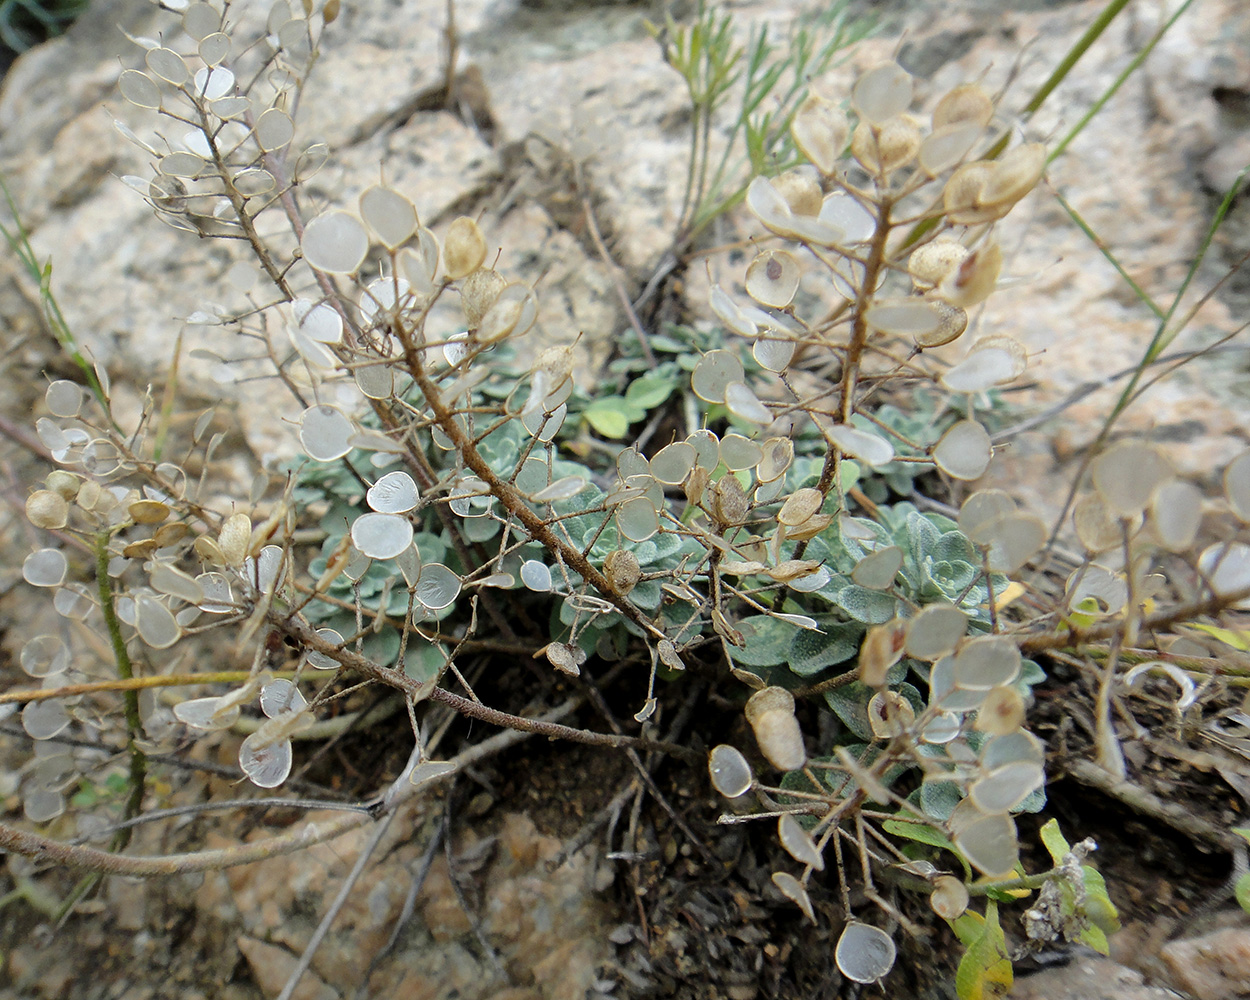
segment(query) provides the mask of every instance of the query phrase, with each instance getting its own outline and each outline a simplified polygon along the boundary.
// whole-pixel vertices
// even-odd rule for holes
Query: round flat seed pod
[[[57,636],[47,634],[34,637],[23,645],[19,659],[22,670],[31,677],[41,678],[55,675],[63,672],[70,666],[70,652],[64,641]]]
[[[1073,572],[1068,579],[1068,605],[1070,609],[1075,610],[1091,598],[1095,601],[1098,613],[1108,615],[1116,614],[1124,608],[1128,598],[1128,590],[1125,580],[1101,566],[1093,564]]]
[[[23,578],[28,584],[38,587],[59,587],[63,582],[68,569],[66,557],[59,549],[43,548],[30,553],[24,560],[22,570]]]
[[[834,445],[845,454],[861,461],[870,466],[875,467],[887,464],[894,459],[894,448],[888,441],[876,434],[861,430],[848,424],[835,424],[828,428],[827,435]]]
[[[980,478],[984,473],[993,455],[992,443],[989,435],[981,424],[974,420],[963,420],[948,429],[934,448],[933,457],[936,466],[943,472],[955,479],[970,481]]]
[[[263,686],[260,695],[260,708],[268,718],[274,718],[284,712],[293,711],[300,711],[307,707],[307,700],[291,680],[283,678],[278,678]]]
[[[1225,470],[1224,479],[1225,493],[1230,506],[1236,516],[1244,522],[1250,522],[1250,451],[1245,451],[1233,459]]]
[[[902,113],[910,106],[913,94],[913,79],[897,62],[888,62],[871,69],[860,76],[852,89],[851,103],[860,118],[875,124],[881,124]]]
[[[1191,484],[1176,479],[1163,484],[1156,489],[1150,501],[1149,522],[1152,534],[1162,547],[1172,552],[1184,552],[1194,544],[1202,519],[1203,493]]]
[[[266,743],[259,733],[253,733],[244,740],[239,752],[240,767],[248,778],[256,785],[263,788],[274,788],[280,786],[289,775],[293,759],[291,741],[287,739]]]
[[[896,957],[896,947],[891,936],[877,927],[851,920],[847,924],[839,938],[835,951],[835,961],[839,970],[847,978],[860,983],[873,983],[885,976],[892,968]]]
[[[936,331],[942,325],[943,315],[935,302],[912,297],[877,300],[865,313],[865,321],[876,330],[891,335],[906,336],[918,339]]]
[[[1238,542],[1216,543],[1208,547],[1199,556],[1198,567],[1207,577],[1215,594],[1219,596],[1229,595],[1250,589],[1250,545]],[[1240,608],[1250,606],[1250,599],[1237,602],[1234,606]]]
[[[552,576],[550,568],[538,560],[526,560],[520,567],[519,575],[522,583],[529,590],[539,592],[549,592],[552,588]]]
[[[824,871],[824,860],[811,837],[793,814],[785,813],[779,817],[778,836],[782,846],[796,861],[817,871]]]
[[[785,250],[765,250],[756,256],[748,266],[745,278],[745,288],[749,296],[761,305],[782,310],[791,304],[798,289],[801,274],[797,259]]]
[[[328,303],[315,304],[308,299],[296,299],[291,303],[292,312],[301,332],[311,340],[322,343],[334,344],[341,341],[343,326],[342,316]]]
[[[902,566],[903,556],[902,550],[896,546],[888,546],[869,555],[858,561],[851,574],[852,580],[860,586],[874,590],[885,590],[892,586],[897,575]]]
[[[800,106],[791,122],[791,137],[804,157],[824,175],[832,174],[845,151],[850,129],[846,113],[840,107],[812,94]]]
[[[848,244],[864,243],[870,240],[876,231],[877,219],[856,198],[839,191],[835,191],[825,196],[818,217],[818,221],[831,229],[842,233],[841,242]]]
[[[704,355],[696,365],[692,375],[692,388],[697,396],[707,402],[724,403],[726,386],[733,382],[741,382],[744,372],[742,364],[733,353],[723,350],[714,350]]]
[[[194,93],[210,101],[215,101],[233,94],[235,86],[235,76],[230,70],[223,67],[205,67],[196,72],[193,79]]]
[[[140,595],[135,598],[135,627],[141,639],[149,646],[159,649],[168,648],[176,643],[182,634],[173,614],[167,607],[152,597]]]
[[[393,471],[380,478],[366,493],[366,500],[372,510],[380,513],[395,514],[402,514],[414,509],[419,501],[419,496],[417,486],[409,474],[403,471]]]
[[[180,86],[190,78],[190,74],[184,59],[174,51],[163,47],[159,47],[149,50],[145,55],[145,60],[148,70],[156,76],[175,86]]]
[[[1121,517],[1140,515],[1150,502],[1155,489],[1171,478],[1174,472],[1155,447],[1136,441],[1121,441],[1113,445],[1095,459],[1091,467],[1091,481],[1112,514]]]
[[[459,576],[446,566],[440,563],[431,563],[423,565],[416,589],[417,598],[430,610],[440,610],[450,606],[460,594],[462,582]]]
[[[797,343],[787,335],[780,334],[768,330],[761,333],[752,346],[752,354],[757,363],[766,370],[776,372],[784,372],[793,359],[797,350]]]
[[[380,242],[390,250],[395,250],[407,242],[417,231],[419,222],[415,206],[406,196],[388,186],[376,185],[365,190],[360,196],[359,205],[362,220]]]
[[[650,474],[659,482],[670,485],[679,485],[684,482],[694,467],[698,456],[693,445],[684,441],[670,444],[663,448],[650,460],[649,467]]]
[[[968,618],[965,612],[951,604],[937,603],[922,608],[908,623],[904,644],[907,655],[916,659],[933,662],[952,652],[967,631]]]
[[[655,506],[647,496],[639,496],[621,503],[616,510],[616,517],[618,529],[624,537],[636,542],[642,542],[652,537],[659,529],[659,520]]]
[[[72,721],[60,699],[47,699],[27,703],[22,712],[22,726],[28,736],[35,740],[46,740],[54,737],[67,728]]]
[[[324,213],[310,221],[306,227],[301,242],[304,257],[312,267],[329,274],[350,274],[355,272],[363,262],[368,251],[369,242],[367,232],[359,220],[349,213],[337,210]]]
[[[338,661],[323,653],[316,651],[309,651],[307,657],[308,664],[316,669],[337,669],[339,665]],[[337,631],[331,628],[326,627],[317,629],[317,636],[327,642],[337,646],[342,644],[343,638]]]
[[[1021,654],[1015,642],[1005,636],[989,636],[971,640],[964,644],[955,655],[953,666],[953,679],[956,687],[966,690],[980,690],[987,691],[998,686],[1014,683],[1020,672],[1022,664]]]
[[[138,70],[128,69],[123,72],[119,79],[119,89],[125,99],[135,106],[147,109],[159,109],[161,104],[161,95],[159,87],[149,76]]]
[[[934,888],[930,898],[930,907],[938,916],[948,920],[955,920],[966,911],[970,900],[969,892],[963,882],[953,876],[945,875],[937,878],[934,882]]]
[[[268,152],[284,149],[294,138],[294,123],[287,113],[277,108],[269,108],[257,120],[254,132],[255,140],[262,150]]]
[[[229,56],[231,48],[231,38],[225,33],[217,30],[201,39],[198,48],[198,54],[207,66],[217,66]]]
[[[581,476],[566,476],[552,483],[530,497],[535,503],[551,503],[570,499],[585,489],[588,484],[587,480]]]
[[[815,923],[814,911],[808,894],[802,883],[793,876],[785,872],[775,872],[772,876],[772,881],[779,891],[793,902],[798,905],[808,919]]]
[[[718,285],[713,285],[709,293],[709,304],[713,312],[730,331],[749,338],[756,336],[758,327],[746,314],[744,310]]]
[[[741,420],[762,426],[772,423],[773,415],[744,381],[729,382],[725,387],[725,405],[731,415]]]
[[[306,453],[312,458],[319,461],[333,461],[351,452],[351,441],[355,428],[351,420],[335,407],[327,405],[315,405],[308,408],[301,417],[300,439]]]
[[[950,820],[955,846],[974,867],[989,876],[1004,876],[1013,871],[1019,862],[1018,842],[1014,821],[1007,813],[985,814],[968,799],[957,806]]]
[[[1003,517],[980,529],[973,540],[978,544],[988,546],[987,560],[991,571],[1010,574],[1018,570],[1041,550],[1047,536],[1047,526],[1035,515],[1024,513],[1014,513]]]
[[[407,519],[399,515],[384,513],[366,513],[357,517],[352,526],[351,536],[354,546],[363,554],[373,559],[391,559],[403,552],[412,542],[413,526]]]
[[[987,773],[1014,763],[1027,762],[1041,768],[1045,762],[1045,747],[1037,737],[1023,730],[1019,730],[1012,733],[993,737],[983,745],[980,754],[980,765]]]
[[[933,178],[962,163],[984,133],[984,126],[976,122],[958,122],[936,129],[922,140],[918,155],[920,166]]]
[[[734,748],[723,744],[716,746],[709,755],[709,772],[713,786],[719,793],[729,798],[737,798],[746,792],[751,786],[753,779],[750,767],[744,756]]]
[[[728,433],[719,443],[720,460],[732,473],[756,467],[763,457],[763,450],[757,442],[738,434]]]
[[[1023,349],[1012,340],[1008,345],[1009,338],[996,338],[997,343],[989,344],[979,342],[964,360],[946,372],[940,379],[942,386],[952,392],[977,393],[1012,381],[1021,375],[1025,369],[1026,360]]]

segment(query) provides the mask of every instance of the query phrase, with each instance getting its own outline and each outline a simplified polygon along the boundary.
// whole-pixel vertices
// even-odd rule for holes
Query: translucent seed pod
[[[729,798],[737,798],[746,792],[751,786],[753,778],[750,766],[743,755],[733,747],[726,745],[717,745],[709,755],[709,772],[713,786],[719,793]]]
[[[800,727],[794,713],[794,699],[792,694],[783,688],[772,686],[756,692],[748,699],[745,708],[746,717],[752,728],[761,751],[770,764],[782,771],[795,771],[806,763],[807,756]]]
[[[800,271],[797,259],[791,254],[783,250],[766,250],[757,255],[748,266],[745,279],[745,287],[748,295],[761,304],[772,308],[783,309],[790,305],[799,287]]]
[[[889,62],[873,68],[860,76],[853,88],[851,98],[852,105],[861,119],[877,124],[883,123],[906,110],[911,102],[913,94],[913,78],[895,62]]]
[[[362,219],[378,240],[389,250],[394,250],[406,243],[418,229],[419,223],[415,207],[407,197],[392,188],[375,184],[360,195],[359,206]]]
[[[850,130],[846,113],[839,107],[817,96],[813,95],[808,97],[798,109],[791,123],[791,137],[804,157],[824,175],[832,175],[845,150]]]
[[[896,947],[892,938],[885,931],[867,924],[853,921],[847,924],[839,938],[835,951],[835,961],[839,970],[848,978],[858,983],[874,983],[888,973],[893,966],[896,955]]]
[[[453,221],[443,242],[443,260],[448,278],[455,280],[466,277],[483,264],[487,253],[487,246],[485,238],[478,225],[473,219],[461,216]]]

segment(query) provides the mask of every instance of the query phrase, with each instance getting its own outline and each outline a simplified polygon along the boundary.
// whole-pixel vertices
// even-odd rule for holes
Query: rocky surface
[[[581,377],[589,378],[625,328],[615,286],[635,295],[665,257],[680,206],[688,123],[682,87],[643,30],[647,7],[622,3],[594,9],[496,0],[457,0],[457,102],[441,108],[442,4],[345,4],[304,100],[299,137],[331,144],[332,161],[304,194],[313,205],[348,203],[380,174],[413,197],[424,221],[441,231],[457,213],[479,214],[505,269],[541,282],[541,337],[579,344]],[[1250,159],[1250,12],[1237,0],[1210,0],[1181,20],[1145,65],[1076,138],[1002,232],[1009,278],[974,320],[979,331],[1017,335],[1034,355],[1023,403],[1046,408],[1088,383],[1109,379],[1139,359],[1158,323],[1052,197],[1061,192],[1165,311],[1183,279],[1219,198]],[[0,166],[40,254],[52,256],[55,287],[72,328],[113,373],[122,405],[137,413],[147,383],[163,384],[184,329],[179,378],[183,400],[235,407],[248,446],[262,458],[292,453],[293,436],[267,385],[219,382],[211,358],[186,354],[191,346],[229,356],[237,347],[217,328],[184,322],[209,302],[238,305],[240,293],[225,280],[237,254],[160,226],[117,175],[146,173],[145,157],[113,129],[114,117],[144,135],[153,123],[114,93],[120,72],[139,58],[117,26],[140,35],[169,22],[145,0],[99,0],[70,35],[20,58],[0,92]],[[492,834],[458,839],[452,869],[439,857],[417,902],[416,932],[363,982],[357,961],[387,942],[425,843],[412,835],[427,820],[415,813],[402,818],[296,994],[312,998],[394,994],[406,997],[581,997],[612,985],[600,979],[613,923],[600,896],[602,863],[590,848],[551,874],[545,868],[561,844],[524,815],[508,814]],[[121,884],[96,913],[109,929],[99,947],[128,948],[138,968],[176,965],[178,920],[198,925],[212,980],[164,989],[139,977],[120,981],[135,1000],[148,996],[274,997],[360,847],[346,839],[304,854],[206,878],[189,896],[192,916],[153,906],[144,888]],[[1102,2],[862,3],[885,17],[886,30],[818,84],[830,94],[844,93],[855,72],[893,53],[907,28],[900,59],[919,74],[925,102],[969,78],[1011,88],[1004,108],[1017,110],[1102,7]],[[1161,383],[1121,424],[1161,442],[1181,470],[1207,486],[1247,440],[1244,352],[1199,360]],[[1001,449],[989,474],[1040,512],[1053,514],[1076,457],[1124,381],[1103,387]],[[1167,4],[1139,5],[1096,45],[1023,132],[1053,142],[1063,138],[1155,32]],[[39,374],[54,352],[25,298],[7,280],[0,295],[10,390],[21,409],[37,408]],[[131,995],[95,991],[63,934],[46,946],[38,936],[11,954],[9,971],[32,997]],[[1022,980],[1016,997],[1153,999],[1167,994],[1122,967],[1079,965]],[[1205,999],[1246,978],[1244,938],[1172,944],[1164,956],[1178,985]],[[1244,322],[1246,282],[1233,282],[1199,309],[1170,351],[1210,345]],[[1177,314],[1185,315],[1246,247],[1244,225],[1221,236]],[[740,24],[785,29],[803,4],[780,1],[735,5]],[[467,867],[489,890],[467,910],[451,879]],[[688,274],[686,308],[705,318],[703,263]],[[588,204],[609,243],[612,260],[605,260],[589,236]],[[728,241],[752,225],[736,215],[716,234]],[[1224,956],[1201,981],[1195,969],[1219,946]],[[713,274],[739,275],[742,264],[716,259]],[[259,5],[243,5],[241,31],[255,25]],[[489,960],[477,945],[479,930],[497,953]]]

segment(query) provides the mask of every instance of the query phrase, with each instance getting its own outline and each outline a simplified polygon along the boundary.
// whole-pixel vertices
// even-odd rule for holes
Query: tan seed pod
[[[955,270],[944,279],[938,287],[937,294],[950,305],[964,310],[982,302],[994,291],[1002,265],[1002,252],[997,242],[990,242],[978,248],[967,256]]]
[[[969,122],[975,122],[983,127],[988,125],[993,115],[994,108],[992,100],[978,84],[964,84],[956,87],[946,93],[939,101],[933,112],[932,123],[934,130],[947,126]]]
[[[225,520],[219,533],[217,544],[226,565],[237,567],[241,565],[248,554],[251,538],[252,528],[249,516],[243,513],[235,513]]]
[[[995,162],[980,196],[980,203],[986,206],[1013,205],[1031,191],[1040,180],[1045,170],[1047,151],[1043,143],[1026,143],[1009,149]]]
[[[688,504],[695,506],[702,504],[708,486],[710,482],[710,472],[701,466],[695,466],[685,480],[683,488]]]
[[[60,493],[50,490],[36,490],[28,497],[25,506],[26,517],[34,527],[49,530],[58,530],[66,526],[69,513],[69,503]]]
[[[155,552],[158,546],[154,538],[147,538],[125,545],[122,551],[123,558],[132,559],[139,559],[146,560]]]
[[[641,572],[638,558],[630,550],[614,550],[606,557],[603,568],[604,574],[609,583],[618,594],[624,596],[631,592],[640,579]]]
[[[785,534],[786,540],[797,541],[803,541],[821,533],[832,523],[833,514],[816,513],[799,524],[786,528]]]
[[[137,524],[152,525],[161,523],[167,519],[170,513],[170,508],[162,502],[146,499],[137,501],[129,505],[128,512],[132,520]]]
[[[919,150],[922,139],[921,131],[912,117],[900,115],[890,119],[878,127],[862,121],[857,126],[852,136],[851,151],[856,160],[871,173],[884,176],[906,165],[914,159]]]
[[[813,94],[806,99],[796,113],[791,125],[791,134],[796,146],[802,153],[822,174],[831,176],[844,152],[850,130],[846,113],[839,107]]]
[[[858,661],[859,680],[868,687],[879,688],[885,686],[889,669],[897,663],[902,655],[906,635],[907,621],[900,619],[895,619],[889,622],[869,627],[861,646]]]
[[[325,0],[322,10],[322,14],[323,22],[327,25],[336,20],[339,14],[341,5],[340,0]]]
[[[508,282],[498,271],[490,268],[479,268],[467,276],[460,287],[462,309],[470,330],[476,330],[481,322],[482,318],[494,303]]]
[[[963,882],[953,876],[945,875],[937,878],[934,882],[934,888],[930,898],[930,906],[938,916],[948,920],[955,920],[966,911],[970,900],[969,892]]]
[[[1010,205],[985,207],[980,199],[994,167],[993,162],[982,160],[964,164],[953,172],[943,188],[943,206],[950,222],[960,225],[975,225],[996,220],[1009,212]]]
[[[448,278],[455,280],[466,277],[482,265],[487,253],[486,241],[478,225],[473,219],[461,216],[451,223],[443,245],[443,258]]]
[[[734,474],[725,474],[717,483],[713,491],[712,512],[717,522],[723,526],[738,526],[745,522],[749,507],[748,501],[741,484]]]
[[[159,548],[164,548],[177,543],[191,534],[191,528],[183,522],[177,521],[162,525],[154,534],[153,538]]]
[[[944,239],[931,242],[917,248],[908,259],[908,271],[917,290],[926,291],[936,286],[964,262],[970,253],[969,249],[955,240]]]
[[[953,342],[967,330],[968,316],[966,310],[939,300],[934,300],[933,305],[941,315],[941,320],[937,328],[927,333],[914,337],[919,346],[928,348],[941,346]]]
[[[795,491],[784,503],[777,516],[778,522],[788,526],[794,526],[804,522],[818,511],[824,499],[820,491],[814,488],[808,487]]]
[[[93,480],[83,480],[75,497],[76,504],[85,511],[94,511],[101,502],[104,492],[101,486]]]
[[[1000,686],[992,689],[982,703],[978,711],[975,727],[978,731],[995,736],[1005,736],[1020,729],[1025,719],[1025,706],[1022,694],[1013,686]]]
[[[907,732],[915,720],[915,711],[906,698],[896,692],[884,690],[873,695],[866,708],[871,730],[877,739],[889,739]]]
[[[226,565],[226,559],[217,542],[205,535],[196,538],[193,548],[198,558],[208,565],[222,566]]]
[[[76,497],[83,481],[81,477],[67,471],[58,469],[51,472],[45,479],[46,488],[59,494],[67,501],[73,501]]]
[[[794,215],[805,216],[815,216],[821,211],[823,200],[823,194],[819,184],[808,172],[796,169],[785,172],[771,180],[773,189],[782,196]]]
[[[745,707],[746,717],[752,728],[761,751],[770,764],[782,771],[793,771],[803,767],[807,759],[801,731],[794,713],[794,698],[788,690],[773,686],[755,692],[748,700]]]

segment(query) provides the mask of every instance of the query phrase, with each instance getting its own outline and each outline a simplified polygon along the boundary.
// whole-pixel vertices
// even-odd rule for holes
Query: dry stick
[[[376,827],[343,883],[333,902],[320,922],[287,980],[277,1000],[290,1000],[304,973],[308,968],[314,955],[338,914],[346,902],[378,845],[387,832],[397,813],[392,809]]]
[[[1100,790],[1142,814],[1160,820],[1191,839],[1214,845],[1226,851],[1231,851],[1244,842],[1236,835],[1212,825],[1197,814],[1179,803],[1166,801],[1128,780],[1118,778],[1091,761],[1077,758],[1066,761],[1064,767],[1070,776],[1081,783]]]
[[[402,344],[409,373],[418,384],[440,428],[453,444],[466,465],[483,481],[505,509],[521,523],[529,535],[562,559],[626,617],[655,639],[668,638],[638,607],[615,591],[600,571],[577,549],[561,541],[546,522],[529,507],[520,491],[510,483],[500,478],[481,455],[443,401],[439,392],[425,371],[420,349],[414,342],[410,331],[399,324],[395,330]]]
[[[640,349],[649,368],[653,369],[657,368],[657,361],[649,343],[647,334],[626,292],[620,276],[620,268],[611,257],[599,230],[589,196],[583,194],[582,201],[583,211],[592,240],[604,264],[609,268],[613,285],[631,326],[635,332]]]
[[[139,857],[114,854],[90,848],[75,846],[0,823],[0,850],[71,868],[132,877],[151,877],[219,870],[296,852],[342,835],[371,821],[372,816],[352,813],[317,825],[301,824],[283,834],[235,847],[190,853]],[[528,738],[532,733],[509,728],[460,753],[449,762],[459,771]],[[406,785],[398,787],[393,784],[384,797],[387,807],[394,807],[416,794],[436,778],[419,786],[407,785],[405,775],[400,775]],[[548,723],[571,714],[580,703],[580,699],[571,699],[534,722]]]
[[[438,687],[432,682],[418,682],[400,672],[379,666],[367,658],[325,640],[303,619],[283,616],[271,611],[269,617],[270,624],[314,651],[323,653],[341,664],[379,682],[396,688],[415,701],[430,700],[446,705],[461,714],[504,728],[510,728],[589,745],[659,751],[688,760],[702,760],[699,755],[686,747],[640,737],[599,733],[505,713]]]

